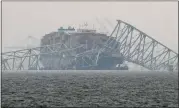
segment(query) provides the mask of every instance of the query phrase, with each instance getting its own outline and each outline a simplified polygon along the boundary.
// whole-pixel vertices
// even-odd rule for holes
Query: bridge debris
[[[133,26],[127,23],[117,19],[117,24],[114,29],[110,36],[103,33],[99,33],[95,30],[85,29],[80,29],[76,30],[75,28],[71,27],[65,29],[61,27],[57,32],[53,32],[45,35],[41,40],[41,46],[34,48],[25,49],[9,52],[2,53],[2,70],[21,70],[25,69],[34,70],[63,70],[74,69],[81,70],[86,69],[90,70],[91,69],[108,70],[112,69],[113,70],[128,70],[128,66],[123,64],[124,61],[126,61],[134,63],[144,67],[150,70],[167,70],[171,71],[178,70],[178,54],[167,47]]]

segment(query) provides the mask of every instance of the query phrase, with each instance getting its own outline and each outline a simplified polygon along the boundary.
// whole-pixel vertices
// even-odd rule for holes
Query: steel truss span
[[[51,56],[51,57],[56,56],[60,57],[61,63],[58,65],[61,66],[61,69],[75,69],[74,66],[94,67],[98,65],[99,58],[105,53],[113,55],[117,57],[123,56],[127,62],[128,61],[137,64],[150,70],[168,70],[172,71],[174,70],[178,70],[178,54],[172,50],[141,31],[133,26],[127,23],[120,20],[117,20],[117,24],[106,42],[101,46],[95,46],[91,49],[86,49],[86,45],[81,45],[72,48],[62,43],[51,45],[45,45],[45,46],[28,49],[19,50],[10,52],[6,52],[1,54],[2,55],[1,66],[2,70],[24,70],[29,69],[38,70],[43,68],[43,66],[41,62],[41,57],[46,55]],[[63,65],[63,61],[69,61],[71,64],[65,67],[61,65]],[[78,49],[83,49],[83,52],[77,53]],[[39,52],[47,51],[48,49],[48,53],[41,53]],[[53,64],[48,64],[51,65],[55,65]],[[50,62],[50,58],[48,58],[49,60]]]
[[[161,43],[157,41],[153,38],[149,36],[143,32],[131,25],[127,23],[120,20],[117,20],[118,23],[117,24],[114,30],[111,35],[109,40],[106,44],[111,48],[114,50],[118,50],[124,56],[126,60],[142,66],[148,69],[153,70],[165,70],[173,67],[174,70],[178,70],[178,54],[172,50]],[[117,40],[117,42],[112,41],[114,40]]]

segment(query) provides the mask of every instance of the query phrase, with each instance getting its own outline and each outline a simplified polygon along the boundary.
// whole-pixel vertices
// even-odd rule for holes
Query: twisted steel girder
[[[127,61],[132,62],[136,64],[140,65],[148,69],[153,70],[167,70],[171,68],[171,66],[174,70],[178,69],[178,54],[172,50],[161,43],[157,41],[153,38],[149,36],[143,32],[131,25],[127,23],[120,20],[117,20],[117,25],[116,25],[107,42],[104,44],[103,51],[107,50],[109,48],[113,49],[113,51],[118,51],[117,53],[123,55]]]
[[[65,44],[59,43],[60,44],[48,45],[47,45],[40,47],[33,48],[20,50],[10,52],[6,52],[1,54],[2,56],[2,69],[5,70],[15,70],[30,69],[28,68],[32,67],[37,70],[44,66],[40,63],[40,56],[48,55],[55,56],[53,55],[63,56],[63,54],[64,54],[69,57],[71,57],[69,56],[75,57],[76,54],[73,54],[74,50],[76,50],[84,47],[83,45],[73,48],[68,48]],[[48,53],[46,52],[47,50],[48,52]]]

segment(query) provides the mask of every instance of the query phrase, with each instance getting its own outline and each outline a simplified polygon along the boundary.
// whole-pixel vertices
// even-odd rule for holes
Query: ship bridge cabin
[[[82,33],[96,33],[96,30],[88,29],[78,29],[77,32]]]
[[[75,31],[75,29],[69,26],[67,29],[65,29],[62,27],[61,27],[57,30],[60,32],[71,31]]]

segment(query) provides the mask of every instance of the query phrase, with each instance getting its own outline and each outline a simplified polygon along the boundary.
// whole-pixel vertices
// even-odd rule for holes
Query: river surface
[[[48,107],[178,107],[178,78],[176,73],[158,72],[138,72],[104,71],[70,71],[66,72],[61,71],[57,72],[46,71],[42,72],[38,71],[38,72],[23,71],[19,72],[2,72],[2,107],[39,107],[43,108]]]

